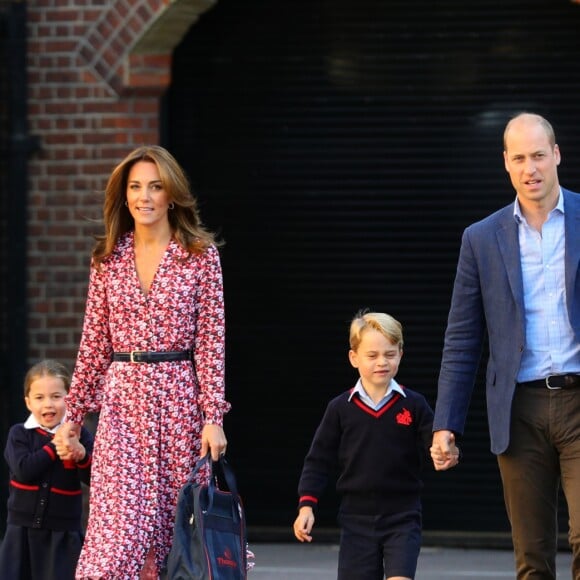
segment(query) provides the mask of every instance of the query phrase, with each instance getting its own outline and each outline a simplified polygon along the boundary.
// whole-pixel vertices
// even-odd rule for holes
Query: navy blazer
[[[518,226],[514,218],[514,202],[484,219],[466,228],[463,234],[444,343],[433,430],[447,429],[459,433],[463,431],[486,332],[489,339],[489,357],[486,373],[486,393],[488,418],[492,453],[502,454],[509,445],[511,406],[522,355],[526,342],[524,320],[523,286],[519,250]],[[580,195],[562,188],[565,214],[565,287],[569,320],[578,340],[580,340],[580,278],[578,274],[580,255]]]

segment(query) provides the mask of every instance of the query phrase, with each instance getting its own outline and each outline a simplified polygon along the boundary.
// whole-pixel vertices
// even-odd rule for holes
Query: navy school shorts
[[[422,520],[420,511],[415,510],[394,514],[377,516],[340,513],[337,519],[341,529],[337,580],[382,580],[386,577],[399,576],[414,578],[421,545]]]

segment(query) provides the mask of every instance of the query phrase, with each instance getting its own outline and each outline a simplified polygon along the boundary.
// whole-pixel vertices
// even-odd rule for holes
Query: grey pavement
[[[248,576],[249,580],[336,580],[336,571],[338,548],[336,544],[318,543],[314,540],[311,544],[291,543],[250,543],[250,548],[255,554],[255,566]],[[515,578],[512,551],[505,549],[489,549],[438,547],[429,546],[422,549],[419,560],[416,580],[486,580]],[[560,552],[557,558],[557,580],[568,580],[572,578],[570,569],[571,557],[570,552]]]

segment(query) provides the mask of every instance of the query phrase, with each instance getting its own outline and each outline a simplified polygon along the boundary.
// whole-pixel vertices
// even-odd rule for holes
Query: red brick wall
[[[54,356],[73,367],[82,326],[90,252],[101,213],[102,193],[111,169],[133,148],[145,143],[159,143],[159,99],[170,81],[171,51],[192,23],[213,4],[213,0],[176,0],[170,4],[157,0],[85,0],[38,0],[28,5],[28,96],[30,132],[40,138],[41,149],[30,161],[28,254],[29,352],[31,361]]]

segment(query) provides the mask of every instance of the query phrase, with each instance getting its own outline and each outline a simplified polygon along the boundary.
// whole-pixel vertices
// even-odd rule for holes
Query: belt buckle
[[[130,352],[130,362],[133,363],[140,363],[145,362],[142,360],[135,360],[135,355],[139,356],[138,357],[146,351],[144,351],[135,350]]]
[[[556,387],[550,386],[550,381],[551,375],[547,376],[545,380],[546,386],[549,390],[560,390],[563,388],[561,387]]]

